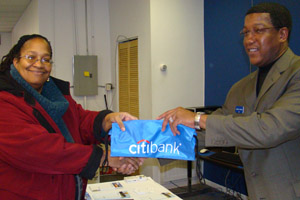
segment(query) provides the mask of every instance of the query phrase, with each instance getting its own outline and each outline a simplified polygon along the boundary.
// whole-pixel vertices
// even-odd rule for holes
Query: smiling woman
[[[123,121],[137,119],[126,112],[113,113],[107,109],[99,112],[86,110],[76,103],[70,94],[69,83],[50,76],[52,65],[52,49],[49,41],[43,36],[34,34],[22,36],[17,43],[1,61],[0,70],[0,177],[0,193],[1,199],[25,200],[30,199],[54,199],[58,200],[73,199],[78,200],[84,197],[87,180],[93,178],[99,166],[108,165],[120,173],[131,174],[143,163],[143,159],[111,157],[109,148],[103,149],[97,145],[106,140],[107,133],[115,121],[124,130]]]
[[[42,38],[36,37],[26,42],[21,49],[21,55],[13,60],[14,65],[17,70],[24,79],[27,82],[35,89],[40,93],[42,89],[43,85],[49,77],[52,69],[52,64],[51,58],[52,52],[48,41]]]

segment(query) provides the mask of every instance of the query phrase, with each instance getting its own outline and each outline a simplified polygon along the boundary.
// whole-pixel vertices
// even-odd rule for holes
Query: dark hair
[[[289,31],[288,40],[289,41],[290,36],[292,28],[292,18],[288,9],[284,6],[280,4],[276,3],[268,2],[264,2],[266,3],[261,3],[256,5],[252,7],[247,11],[246,15],[254,13],[269,13],[270,15],[272,25],[278,30],[283,27],[287,27]]]
[[[52,48],[50,43],[48,39],[45,37],[41,35],[35,34],[31,34],[33,35],[24,35],[18,40],[17,44],[14,45],[7,55],[3,56],[1,62],[0,67],[0,71],[3,72],[9,69],[10,69],[10,65],[13,63],[13,59],[15,58],[19,58],[21,49],[26,41],[36,38],[41,38],[45,40],[48,43],[50,51],[50,56],[52,59]]]

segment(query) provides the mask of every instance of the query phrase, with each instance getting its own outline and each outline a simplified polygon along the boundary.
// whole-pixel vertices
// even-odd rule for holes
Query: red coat
[[[74,174],[78,174],[84,178],[84,195],[86,184],[86,178],[92,178],[99,166],[102,153],[102,149],[93,144],[99,143],[99,139],[103,138],[105,133],[101,132],[102,119],[111,111],[94,112],[85,110],[71,98],[69,91],[69,83],[56,79],[55,82],[69,103],[69,107],[63,117],[65,123],[75,142],[76,143],[67,143],[57,126],[47,113],[31,95],[24,91],[13,81],[9,80],[0,76],[0,199],[11,200],[29,200],[33,199],[46,200],[75,200],[75,181]]]

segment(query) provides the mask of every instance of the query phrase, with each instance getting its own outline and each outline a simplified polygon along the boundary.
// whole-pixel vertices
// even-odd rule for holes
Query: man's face
[[[243,41],[246,52],[248,54],[251,64],[260,67],[265,66],[271,63],[281,56],[285,51],[287,47],[287,39],[283,33],[282,35],[282,29],[278,30],[272,25],[269,13],[253,13],[246,15],[244,23],[244,27],[242,31],[244,35],[244,41]]]

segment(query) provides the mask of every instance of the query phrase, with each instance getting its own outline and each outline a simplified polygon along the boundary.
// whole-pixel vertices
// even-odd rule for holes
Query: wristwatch
[[[197,112],[195,117],[194,120],[194,126],[196,130],[201,131],[202,130],[200,126],[200,123],[201,115],[205,113],[203,112]]]

